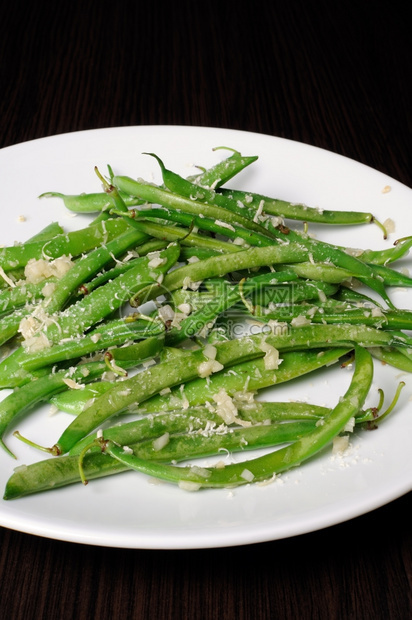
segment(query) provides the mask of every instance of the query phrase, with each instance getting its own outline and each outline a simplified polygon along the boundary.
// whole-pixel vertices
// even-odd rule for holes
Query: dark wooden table
[[[178,2],[174,3],[104,2],[27,3],[17,0],[0,9],[0,147],[60,133],[103,127],[157,124],[214,126],[259,132],[307,143],[354,158],[412,187],[411,134],[411,51],[410,20],[405,3],[360,2],[355,11],[342,2],[231,2]],[[164,551],[110,549],[44,539],[0,528],[0,617],[14,620],[34,618],[146,618],[247,619],[251,618],[404,619],[412,615],[412,493],[390,504],[344,524],[291,539],[240,547],[205,550]]]

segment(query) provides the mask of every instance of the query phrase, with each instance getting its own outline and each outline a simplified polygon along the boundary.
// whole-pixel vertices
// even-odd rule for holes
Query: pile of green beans
[[[12,436],[48,454],[48,458],[15,470],[8,480],[3,498],[8,500],[78,482],[133,470],[174,483],[187,490],[214,487],[230,487],[266,480],[311,458],[351,426],[358,432],[378,425],[394,410],[403,383],[399,384],[389,407],[383,412],[383,393],[376,408],[364,409],[374,375],[374,358],[401,370],[412,373],[412,310],[396,308],[389,293],[392,286],[411,287],[412,279],[391,266],[409,253],[412,237],[403,237],[391,249],[356,251],[318,239],[291,227],[295,220],[332,226],[377,224],[386,238],[386,230],[370,212],[321,210],[254,193],[230,189],[230,180],[258,159],[232,151],[222,162],[187,179],[168,169],[157,155],[150,153],[160,167],[162,185],[114,174],[109,166],[107,178],[95,170],[102,184],[101,193],[70,195],[48,190],[41,197],[61,198],[69,211],[94,214],[95,218],[88,227],[68,234],[54,223],[26,242],[0,250],[0,344],[10,349],[0,362],[0,389],[12,390],[0,403],[0,445],[13,458]],[[303,403],[263,401],[264,389],[303,377],[331,365],[353,363],[351,385],[332,408]],[[16,424],[40,403],[49,403],[74,417],[52,446],[41,446],[19,433]],[[218,455],[221,450],[240,452],[265,447],[264,455],[225,466],[202,467],[178,464],[195,458]],[[63,256],[71,260],[64,275],[43,275],[33,282],[27,269],[43,262],[49,265]]]

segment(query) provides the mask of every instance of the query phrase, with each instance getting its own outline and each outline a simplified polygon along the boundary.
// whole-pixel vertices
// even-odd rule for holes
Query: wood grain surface
[[[310,144],[344,155],[384,172],[412,188],[411,133],[411,23],[405,2],[359,2],[355,9],[345,2],[264,1],[248,2],[132,2],[16,2],[3,2],[0,11],[0,147],[57,134],[93,128],[155,124],[214,126],[264,133]],[[248,546],[207,550],[163,551],[110,549],[44,539],[0,528],[0,617],[13,620],[37,618],[52,619],[120,618],[125,619],[333,619],[404,619],[412,617],[412,493],[373,512],[329,529],[294,538]]]

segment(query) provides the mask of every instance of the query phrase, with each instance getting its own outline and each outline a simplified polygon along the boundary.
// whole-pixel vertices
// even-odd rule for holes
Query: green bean
[[[40,402],[50,400],[52,395],[68,389],[68,385],[75,385],[77,389],[101,376],[113,366],[104,363],[104,361],[97,362],[81,363],[68,369],[53,370],[49,367],[45,369],[43,375],[39,375],[7,396],[0,404],[0,444],[8,453],[12,454],[5,445],[2,438],[7,429],[16,418],[31,409]],[[132,368],[144,361],[158,354],[163,346],[163,339],[156,337],[150,337],[134,345],[120,349],[123,353],[122,366],[126,369]],[[115,348],[111,352],[111,357],[116,360],[117,352]]]
[[[236,150],[225,147],[215,147],[214,151],[222,149],[226,149],[233,152],[230,156],[211,167],[200,174],[188,179],[189,181],[193,181],[198,185],[207,188],[217,188],[230,180],[236,175],[257,160],[258,156],[243,156]]]
[[[405,372],[412,372],[412,360],[397,349],[389,347],[374,347],[370,349],[371,355],[385,364],[388,364],[396,368]]]
[[[376,292],[385,300],[390,307],[394,307],[388,296],[383,283],[374,271],[372,267],[355,257],[350,255],[339,247],[314,239],[281,226],[274,227],[269,224],[269,227],[278,239],[288,243],[299,243],[306,248],[309,254],[309,259],[318,262],[329,262],[338,267],[355,274],[356,278]]]
[[[2,438],[5,432],[10,425],[17,417],[30,410],[39,403],[47,400],[56,392],[67,388],[66,381],[81,382],[89,381],[101,375],[103,371],[104,363],[101,370],[95,366],[85,364],[82,368],[70,370],[65,369],[54,373],[48,373],[44,376],[37,379],[14,391],[0,402],[0,444],[6,451],[9,455],[14,456],[6,446]]]
[[[46,337],[49,344],[58,342],[63,338],[78,336],[85,331],[120,307],[141,287],[153,282],[171,267],[178,258],[179,250],[178,246],[170,246],[160,253],[161,260],[166,259],[165,264],[153,268],[149,267],[151,256],[143,257],[135,267],[115,280],[97,289],[58,314],[52,315],[49,322],[46,320],[47,325],[43,327],[42,322],[38,322],[39,331],[35,334],[33,338],[43,338],[42,333]],[[15,387],[29,380],[30,376],[21,365],[26,350],[22,347],[0,363],[0,387]]]
[[[244,462],[226,465],[225,467],[203,468],[192,466],[181,467],[162,464],[152,461],[141,459],[110,440],[102,442],[102,450],[127,467],[158,478],[179,484],[183,487],[191,490],[210,487],[228,487],[266,480],[277,474],[289,469],[312,457],[334,439],[345,427],[348,421],[357,414],[362,407],[369,392],[373,376],[373,363],[370,355],[364,348],[356,347],[356,363],[350,386],[347,391],[321,425],[317,426],[290,445],[265,455]]]
[[[50,366],[65,361],[83,357],[97,351],[105,350],[110,347],[117,346],[136,340],[163,335],[166,327],[159,321],[150,321],[133,316],[109,321],[100,325],[81,337],[68,340],[34,353],[28,353],[21,362],[22,367],[30,372],[44,366]]]
[[[243,203],[237,200],[233,200],[215,191],[215,188],[211,188],[205,187],[197,182],[191,182],[166,168],[161,159],[156,155],[152,153],[147,153],[157,160],[161,170],[164,186],[173,194],[178,195],[195,202],[203,203],[208,206],[213,205],[238,215],[244,217],[253,222],[257,211],[254,207],[249,208]]]
[[[202,281],[207,278],[220,277],[232,272],[259,267],[267,267],[278,263],[293,262],[304,262],[307,258],[307,250],[299,244],[292,243],[290,244],[280,245],[257,248],[253,247],[233,254],[217,255],[201,261],[182,266],[167,274],[163,282],[164,290],[171,292],[183,286],[190,287],[192,283]],[[157,290],[149,288],[145,294],[145,299],[149,300],[158,294]]]
[[[73,444],[113,415],[127,409],[131,404],[140,403],[165,388],[180,384],[193,379],[205,370],[214,369],[213,360],[208,359],[201,349],[175,359],[173,364],[161,363],[126,380],[120,388],[115,386],[106,394],[96,400],[93,405],[71,423],[51,449],[52,453],[65,453]],[[301,328],[290,334],[268,336],[265,341],[272,346],[285,349],[314,348],[331,345],[327,340],[332,336],[327,326],[312,326],[308,328]],[[260,333],[257,338],[253,336],[229,341],[217,346],[216,357],[217,366],[221,368],[234,363],[263,356],[261,345],[262,337]],[[353,340],[369,346],[390,345],[398,339],[392,339],[388,333],[364,327],[342,326],[333,326],[334,342],[339,341],[339,335],[344,343]]]
[[[289,322],[294,320],[301,319],[304,325],[304,319],[311,323],[334,324],[339,324],[343,323],[352,324],[361,324],[375,327],[381,329],[412,330],[412,311],[404,310],[387,310],[383,311],[366,308],[351,308],[353,307],[339,308],[325,306],[291,305],[289,306],[281,306],[277,309],[272,309],[253,313],[261,320],[266,322],[272,320],[280,320]]]
[[[63,255],[78,256],[95,248],[104,243],[106,243],[126,230],[129,224],[118,218],[114,218],[103,222],[99,225],[92,226],[79,230],[59,235],[47,241],[40,241],[30,242],[19,245],[5,247],[0,252],[0,265],[5,272],[20,267],[24,267],[32,259],[46,258],[51,260]]]
[[[230,286],[223,281],[206,281],[205,285],[210,285],[210,292],[201,294],[201,300],[199,304],[199,297],[194,305],[188,301],[191,308],[191,314],[174,326],[172,320],[172,328],[166,333],[166,345],[175,346],[187,338],[200,334],[221,314],[241,301],[243,296],[267,286],[275,288],[281,283],[287,282],[298,279],[292,272],[284,272],[262,274],[245,280],[238,284]],[[177,302],[177,311],[184,300]],[[178,299],[174,298],[175,306]]]
[[[302,203],[292,203],[284,200],[276,199],[255,193],[223,188],[218,191],[222,196],[242,203],[257,210],[259,207],[263,208],[263,212],[272,216],[278,216],[289,219],[323,224],[338,225],[356,225],[360,224],[377,223],[380,228],[384,230],[382,225],[376,219],[373,214],[368,212],[344,210],[341,211],[324,209],[317,207],[310,207]]]
[[[231,397],[238,393],[248,392],[252,393],[262,389],[287,382],[338,362],[344,356],[350,351],[350,347],[332,347],[326,350],[314,348],[313,349],[282,352],[282,362],[277,369],[266,368],[265,361],[261,358],[232,365],[228,368],[222,370],[205,379],[199,378],[186,382],[183,389],[179,386],[172,387],[169,394],[158,394],[147,400],[138,407],[132,406],[130,411],[138,413],[153,413],[163,411],[169,411],[177,408],[194,407],[213,401],[213,396],[217,394],[223,389]]]
[[[81,213],[93,213],[101,211],[106,211],[110,209],[112,204],[110,199],[105,192],[93,193],[84,193],[76,195],[68,195],[57,192],[45,192],[38,197],[41,198],[61,198],[66,208],[72,212]],[[127,206],[136,206],[143,203],[139,199],[123,192],[121,195]]]
[[[130,225],[139,230],[159,240],[173,242],[178,241],[183,245],[213,252],[221,254],[222,253],[226,254],[240,252],[243,248],[233,243],[199,234],[195,232],[190,228],[184,228],[176,226],[166,227],[158,222],[130,219]]]
[[[310,432],[316,427],[316,423],[312,421],[300,421],[299,422],[260,424],[238,428],[228,427],[224,433],[222,428],[203,430],[197,433],[192,432],[170,436],[167,443],[162,449],[158,450],[158,440],[148,439],[139,443],[133,450],[134,454],[139,458],[146,460],[153,460],[166,463],[184,461],[194,458],[213,456],[224,450],[231,452],[243,452],[254,449],[272,447],[296,440]]]
[[[394,242],[394,247],[383,250],[376,251],[370,250],[364,250],[360,252],[356,252],[363,261],[371,264],[384,266],[401,258],[408,254],[409,251],[412,246],[412,236],[410,237],[405,237]]]
[[[170,220],[189,227],[193,226],[201,230],[225,236],[232,240],[243,239],[244,242],[250,245],[262,246],[273,245],[273,241],[265,235],[234,224],[227,224],[223,221],[218,220],[203,216],[190,214],[159,207],[152,209],[142,209],[130,211],[130,217],[135,218],[142,218],[160,220]],[[112,211],[112,214],[118,215],[118,212]]]
[[[41,241],[47,241],[60,234],[64,233],[63,229],[58,222],[52,222],[36,233],[27,240],[26,243],[31,243]]]
[[[151,266],[152,256],[141,257],[134,268],[122,274],[114,280],[96,289],[86,296],[67,308],[56,317],[56,322],[52,322],[46,329],[46,336],[52,343],[74,335],[79,335],[123,305],[131,296],[143,287],[155,282],[174,265],[179,255],[179,246],[173,245],[159,252],[159,259],[164,262],[158,266]]]
[[[309,207],[303,204],[293,203],[253,193],[221,188],[217,192],[213,189],[201,188],[197,185],[169,170],[165,167],[162,161],[157,155],[150,153],[158,162],[161,168],[163,180],[166,187],[171,191],[191,199],[223,207],[240,214],[247,212],[252,221],[260,211],[268,215],[296,220],[326,224],[352,225],[375,222],[383,230],[386,238],[386,231],[371,213],[358,211],[340,211]]]
[[[195,201],[162,189],[161,187],[141,181],[137,181],[125,176],[114,176],[113,183],[121,190],[140,197],[150,203],[157,204],[167,208],[176,209],[189,214],[196,215],[203,215],[212,219],[223,221],[230,225],[243,227],[266,236],[270,239],[272,235],[266,231],[263,227],[248,219],[244,216],[227,210],[221,207]]]
[[[55,283],[56,279],[52,277],[38,283],[27,283],[23,281],[14,286],[0,292],[0,313],[4,313],[9,312],[28,303],[34,304],[45,297],[44,290],[46,283]]]

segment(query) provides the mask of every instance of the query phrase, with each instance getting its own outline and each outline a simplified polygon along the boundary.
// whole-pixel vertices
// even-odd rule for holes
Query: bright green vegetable
[[[0,263],[5,283],[0,292],[0,343],[24,336],[16,350],[0,362],[0,386],[14,389],[0,404],[0,441],[7,452],[2,436],[39,402],[49,401],[76,415],[51,448],[43,448],[54,457],[14,472],[7,485],[5,499],[132,469],[176,483],[184,488],[223,487],[265,480],[314,456],[336,438],[352,416],[359,427],[373,423],[382,405],[364,412],[363,408],[373,375],[372,356],[405,371],[412,371],[411,311],[394,307],[386,288],[410,285],[412,279],[388,266],[406,255],[412,243],[407,236],[388,249],[354,251],[285,227],[281,217],[339,225],[376,222],[371,213],[324,211],[222,187],[257,158],[234,152],[225,160],[187,180],[167,169],[156,154],[163,178],[162,187],[114,174],[109,166],[109,182],[97,170],[104,192],[72,196],[50,193],[63,199],[68,209],[99,214],[88,228],[66,235],[54,225],[20,246],[6,248],[0,252]],[[355,355],[355,369],[349,389],[332,410],[298,403],[265,403],[254,400],[261,390],[297,379],[331,364],[344,363],[348,355]],[[52,260],[67,253],[74,259],[65,276],[50,281],[56,288],[46,297],[43,283],[17,282],[32,257]],[[228,451],[285,445],[256,459],[220,468],[178,467],[170,463]],[[381,296],[380,303],[349,287],[354,279]],[[122,413],[139,419],[110,428],[114,417]],[[392,404],[378,419],[384,419],[396,405],[397,395]],[[104,371],[111,370],[119,379],[110,382]],[[127,304],[136,309],[136,316],[130,315]],[[74,390],[73,378],[84,387]],[[37,303],[27,304],[26,293]]]

